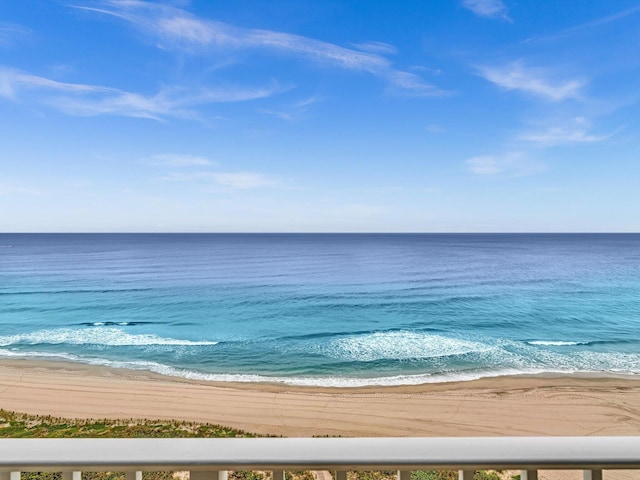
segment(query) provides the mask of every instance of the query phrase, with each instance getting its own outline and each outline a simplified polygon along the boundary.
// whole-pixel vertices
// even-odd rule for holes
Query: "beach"
[[[548,435],[640,435],[640,380],[626,377],[566,376],[519,376],[488,378],[474,381],[388,387],[338,388],[304,387],[259,383],[230,383],[197,381],[147,372],[84,365],[70,362],[17,359],[3,359],[0,363],[0,408],[27,413],[79,418],[130,418],[169,419],[215,423],[259,434],[290,436],[461,436]]]

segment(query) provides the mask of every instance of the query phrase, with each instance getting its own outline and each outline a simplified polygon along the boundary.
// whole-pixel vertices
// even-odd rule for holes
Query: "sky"
[[[341,0],[0,0],[0,232],[640,232],[640,0],[617,0]]]

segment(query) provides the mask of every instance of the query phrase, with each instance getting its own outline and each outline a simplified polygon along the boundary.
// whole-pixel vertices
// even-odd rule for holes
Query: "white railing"
[[[268,438],[244,439],[0,439],[0,480],[20,480],[20,472],[37,471],[62,472],[63,480],[80,480],[80,471],[126,471],[127,480],[140,480],[142,471],[191,471],[191,480],[224,480],[227,470],[272,470],[274,480],[284,480],[284,470],[329,470],[337,472],[337,480],[346,480],[347,470],[398,470],[398,480],[410,480],[411,470],[459,470],[460,480],[471,480],[475,469],[522,470],[522,480],[536,480],[538,469],[583,469],[585,480],[601,480],[603,469],[640,469],[640,437],[462,437],[458,438]]]

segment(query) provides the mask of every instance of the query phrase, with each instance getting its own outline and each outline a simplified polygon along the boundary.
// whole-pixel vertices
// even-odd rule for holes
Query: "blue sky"
[[[0,232],[84,231],[303,232],[421,232],[640,231],[640,2],[623,0],[440,0],[436,1],[314,0],[181,0],[157,2],[130,0],[8,0],[0,3]]]

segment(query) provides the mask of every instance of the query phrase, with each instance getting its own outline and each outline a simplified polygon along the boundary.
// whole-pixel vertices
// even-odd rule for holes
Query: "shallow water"
[[[406,384],[458,380],[517,373],[562,372],[640,373],[640,234],[445,235],[255,234],[0,234],[0,356],[36,356],[154,371],[194,378],[240,381],[270,380],[294,384],[350,386],[373,384]]]

